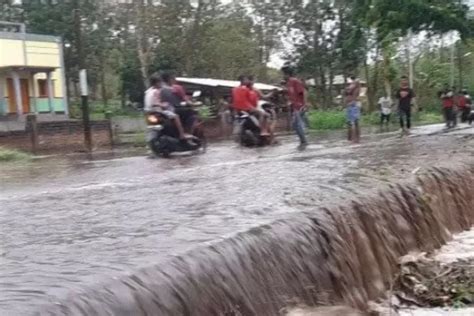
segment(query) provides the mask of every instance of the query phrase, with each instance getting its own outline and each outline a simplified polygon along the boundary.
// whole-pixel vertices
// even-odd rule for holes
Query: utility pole
[[[81,19],[80,4],[80,0],[75,0],[74,19],[75,26],[76,44],[76,50],[78,61],[80,77],[81,95],[81,105],[83,122],[84,132],[84,140],[86,149],[89,154],[92,150],[92,139],[90,121],[89,110],[88,97],[87,74],[85,62],[85,58],[82,43],[82,30]]]

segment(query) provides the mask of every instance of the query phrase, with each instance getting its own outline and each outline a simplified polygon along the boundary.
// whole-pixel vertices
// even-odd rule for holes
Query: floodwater
[[[16,165],[0,166],[0,315],[26,315],[35,311],[40,305],[57,301],[67,293],[104,280],[118,277],[142,267],[159,264],[200,244],[222,239],[241,231],[270,222],[284,215],[307,210],[315,205],[333,205],[384,186],[390,181],[412,178],[430,166],[447,166],[472,163],[474,142],[471,135],[438,135],[400,139],[392,134],[366,139],[365,145],[347,146],[344,142],[331,139],[317,142],[304,152],[297,152],[291,138],[283,140],[283,145],[261,149],[243,149],[229,143],[217,143],[204,155],[178,157],[168,160],[152,159],[137,157],[84,161],[75,158],[65,159],[48,158],[23,166]]]

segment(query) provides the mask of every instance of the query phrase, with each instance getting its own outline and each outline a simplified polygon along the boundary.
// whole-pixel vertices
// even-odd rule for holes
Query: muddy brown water
[[[341,301],[359,308],[367,299],[379,294],[386,284],[396,257],[413,248],[438,246],[449,237],[449,231],[457,231],[472,226],[472,197],[465,188],[473,188],[472,138],[437,136],[429,139],[415,138],[401,140],[391,137],[357,147],[348,147],[334,141],[313,145],[306,153],[295,152],[293,143],[260,150],[243,150],[224,144],[214,146],[207,155],[159,161],[139,157],[89,162],[50,160],[23,167],[1,167],[2,179],[0,201],[1,244],[0,259],[0,314],[16,315],[212,315],[240,313],[244,315],[276,315],[281,307],[296,296],[308,304],[326,301]],[[421,167],[423,194],[414,186],[389,186],[389,180],[413,180],[412,171]],[[459,172],[445,171],[426,172],[426,166],[454,167]],[[375,187],[387,191],[383,194],[374,194]]]

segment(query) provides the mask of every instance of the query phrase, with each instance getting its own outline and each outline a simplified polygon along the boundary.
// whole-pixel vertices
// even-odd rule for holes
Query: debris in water
[[[453,306],[455,307],[474,306],[474,259],[462,260],[456,262],[449,265],[444,265],[437,261],[425,258],[418,261],[407,263],[401,267],[401,271],[395,282],[395,295],[404,303],[408,305],[415,305],[421,307],[438,307]]]

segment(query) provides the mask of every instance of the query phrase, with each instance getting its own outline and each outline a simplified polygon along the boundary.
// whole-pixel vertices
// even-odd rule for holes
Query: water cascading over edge
[[[363,197],[344,206],[322,209],[315,206],[314,212],[301,213],[249,231],[210,246],[205,246],[174,258],[165,264],[148,267],[133,274],[78,293],[73,293],[59,304],[45,307],[38,315],[207,315],[279,315],[282,307],[295,300],[308,305],[333,304],[343,304],[364,310],[367,302],[380,296],[389,288],[393,276],[397,270],[398,258],[411,251],[420,250],[427,251],[436,249],[449,240],[452,234],[471,228],[474,224],[474,165],[459,170],[435,169],[419,178],[416,184],[410,185],[395,184],[375,196]]]

